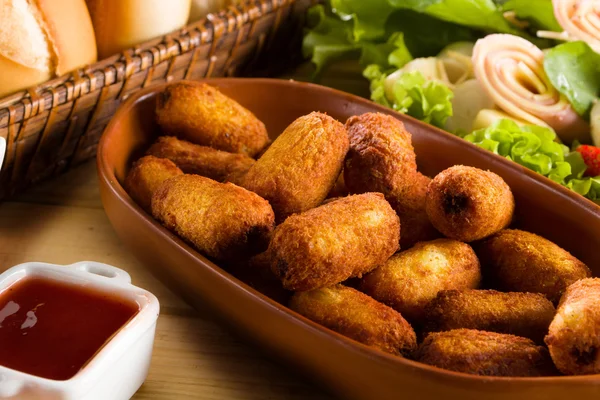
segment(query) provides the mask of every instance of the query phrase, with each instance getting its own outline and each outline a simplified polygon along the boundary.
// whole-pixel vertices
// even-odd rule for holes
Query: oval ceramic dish
[[[121,185],[132,161],[139,157],[160,132],[154,120],[155,96],[164,87],[156,87],[133,96],[119,110],[105,132],[99,146],[97,161],[104,207],[116,231],[132,252],[162,280],[192,304],[212,307],[216,313],[280,358],[294,365],[320,382],[341,398],[382,400],[403,398],[436,399],[500,399],[521,400],[579,398],[597,398],[600,394],[600,375],[572,377],[510,378],[481,377],[447,371],[383,353],[348,339],[316,324],[254,290],[217,266],[155,221],[132,201]],[[206,81],[254,112],[266,125],[273,139],[295,118],[313,111],[322,111],[343,122],[350,116],[375,111],[391,114],[404,122],[411,133],[421,172],[431,176],[452,165],[463,164],[491,170],[502,176],[512,188],[517,202],[516,226],[542,235],[564,247],[590,266],[596,276],[600,275],[600,208],[593,203],[516,164],[492,154],[449,134],[361,98],[320,86],[291,81],[260,79],[215,79]]]

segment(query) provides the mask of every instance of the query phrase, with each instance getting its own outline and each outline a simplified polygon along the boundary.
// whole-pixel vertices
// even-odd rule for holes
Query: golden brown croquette
[[[387,260],[398,248],[400,226],[398,217],[380,193],[368,193],[338,199],[311,210],[290,217],[275,229],[269,248],[271,254],[272,270],[281,280],[285,289],[297,291],[306,291],[339,283],[351,277],[362,276]]]
[[[201,82],[184,81],[168,85],[157,97],[156,115],[158,124],[167,135],[175,136],[199,145],[212,147],[216,149],[234,153],[241,153],[254,158],[269,142],[267,131],[263,123],[251,112],[229,97],[224,95],[216,88]]]
[[[159,158],[152,156],[145,156],[136,161],[129,172],[124,182],[124,187],[133,200],[145,210],[151,214],[151,203],[152,195],[157,188],[166,180],[172,177],[184,174],[174,163],[167,159]]]
[[[482,264],[484,276],[487,282],[495,288],[502,291],[512,291],[542,293],[550,300],[556,303],[566,288],[575,281],[591,276],[591,272],[587,266],[569,253],[550,241],[532,233],[514,229],[504,229],[476,246],[477,253]]]
[[[529,339],[512,335],[468,329],[457,329],[454,330],[429,334],[421,344],[416,353],[416,360],[430,365],[449,370],[471,374],[486,376],[495,376],[532,377],[556,374],[546,347],[538,346]]]
[[[171,136],[162,136],[148,149],[147,154],[173,161],[184,173],[201,175],[215,180],[221,182],[225,180],[228,175],[233,174],[245,174],[255,162],[255,160],[243,154],[231,153],[218,150],[209,147],[197,145]]]
[[[458,165],[449,168],[436,175],[429,185],[426,198],[426,211],[433,226],[447,237],[467,242],[478,240],[491,235],[508,226],[511,222],[515,206],[513,195],[509,187],[502,178],[494,173],[476,168]]]
[[[202,253],[217,260],[232,261],[243,259],[265,250],[274,224],[274,214],[268,202],[257,195],[233,184],[222,184],[210,179],[196,175],[180,175],[164,182],[155,192],[152,198],[152,215],[166,227],[190,242]]]
[[[366,113],[359,116],[350,117],[345,124],[350,140],[350,148],[345,162],[344,177],[347,186],[351,193],[378,192],[383,193],[387,198],[400,196],[411,183],[417,170],[415,153],[411,141],[411,135],[405,128],[402,122],[391,116],[379,113]]]
[[[426,331],[445,331],[462,328],[473,329],[511,334],[529,338],[541,344],[555,313],[555,309],[552,303],[543,295],[536,293],[527,293],[513,292],[505,293],[492,290],[484,290],[464,289],[462,290],[445,290],[438,292],[437,296],[428,304],[426,314]]]
[[[321,204],[333,187],[343,166],[343,161],[349,146],[347,132],[341,123],[322,113],[313,112],[296,120],[277,138],[263,155],[250,169],[241,182],[241,186],[258,194],[269,201],[275,211],[277,223],[281,223],[290,215],[308,210]]]
[[[418,243],[412,248],[394,255],[379,267],[364,277],[360,284],[359,289],[379,301],[390,306],[399,312],[413,324],[423,325],[425,317],[425,308],[430,301],[435,298],[439,290],[477,288],[480,282],[480,269],[479,262],[472,248],[467,244],[449,239],[437,239],[432,241]]]
[[[432,225],[425,210],[425,202],[428,185],[432,179],[417,172],[414,176],[410,185],[405,191],[397,197],[392,197],[388,198],[389,203],[399,216],[402,224],[400,245],[401,249],[407,249],[419,242],[432,240],[442,236]]]
[[[425,199],[429,178],[417,172],[416,157],[411,141],[411,135],[400,121],[391,116],[379,113],[368,113],[349,118],[346,125],[350,139],[350,148],[345,162],[344,175],[346,185],[351,193],[382,192],[402,221],[401,248],[405,249],[420,241],[432,240],[440,236],[430,222],[425,210]]]
[[[563,374],[572,375],[595,374],[600,373],[600,278],[586,278],[578,281],[570,285],[566,290],[560,301],[556,315],[550,326],[548,334],[545,339],[555,365]]]
[[[290,308],[311,320],[339,333],[367,345],[392,354],[402,356],[409,356],[416,348],[416,335],[409,323],[396,311],[378,302],[366,295],[354,289],[340,285],[322,288],[309,291],[296,293],[290,301]]]

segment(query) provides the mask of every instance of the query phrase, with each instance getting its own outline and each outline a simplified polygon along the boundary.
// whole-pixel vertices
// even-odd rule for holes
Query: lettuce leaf
[[[517,17],[528,21],[537,29],[547,30],[559,32],[563,30],[556,20],[552,3],[552,0],[508,0],[503,4],[502,11],[514,11]]]
[[[562,184],[571,173],[571,168],[564,158],[569,149],[556,141],[557,136],[551,129],[537,126],[520,126],[513,121],[506,119],[502,119],[487,128],[478,130],[463,136],[464,139],[488,150],[505,157]]]
[[[385,40],[385,24],[396,9],[401,13],[410,10],[427,15],[435,19],[482,31],[491,32],[509,33],[526,37],[530,40],[540,43],[536,38],[529,35],[524,31],[514,26],[504,18],[503,7],[492,0],[355,0],[330,0],[331,8],[343,21],[351,21],[355,24],[352,33],[354,41],[373,40]],[[536,13],[534,7],[519,7],[523,14]],[[426,26],[435,31],[436,23]],[[542,13],[545,21],[545,7]],[[544,0],[534,0],[536,4]],[[430,32],[429,35],[436,36],[434,32]]]
[[[568,99],[577,113],[582,116],[588,118],[594,101],[600,92],[600,54],[596,53],[584,41],[575,41],[562,44],[548,50],[544,58],[544,69],[553,86]]]
[[[334,62],[348,60],[359,60],[362,67],[372,64],[380,65],[384,70],[390,66],[398,66],[408,60],[408,54],[417,57],[433,56],[449,44],[459,41],[475,41],[486,32],[498,32],[511,33],[524,36],[533,41],[537,40],[512,25],[503,17],[503,6],[491,0],[326,0],[324,5],[316,5],[308,11],[308,28],[305,34],[303,45],[303,53],[306,58],[311,58],[316,68],[313,79],[319,78],[323,70]],[[399,39],[399,32],[404,35]]]
[[[419,12],[423,12],[427,10],[429,6],[439,3],[443,2],[445,0],[389,0],[389,3],[393,6],[397,8],[407,8],[412,9]]]
[[[577,179],[573,179],[568,182],[566,186],[570,189],[583,196],[599,204],[600,204],[600,176],[595,178]]]
[[[404,35],[400,32],[394,33],[396,34],[391,35],[387,42],[382,44],[373,44],[366,42],[360,43],[361,49],[361,56],[358,62],[364,67],[373,64],[378,65],[385,69],[393,67],[400,68],[413,59],[411,54],[404,42]]]
[[[565,157],[565,161],[567,161],[571,167],[571,174],[566,183],[567,187],[581,195],[586,197],[591,200],[600,203],[600,177],[582,177],[588,168],[580,153],[574,150],[577,147],[573,147],[573,150]]]
[[[363,71],[363,76],[369,80],[370,84],[371,100],[386,107],[391,108],[394,106],[387,98],[385,91],[385,81],[387,77],[387,74],[382,72],[379,65],[374,64],[369,66]]]
[[[351,21],[343,21],[331,13],[322,5],[318,5],[309,9],[307,17],[310,30],[304,35],[302,50],[305,57],[310,58],[315,67],[312,79],[317,80],[325,69],[330,65],[338,61],[349,60],[358,60],[363,67],[372,64],[380,65],[386,69],[393,67],[399,68],[412,59],[411,55],[404,42],[404,36],[400,32],[390,35],[388,41],[382,43],[363,41],[365,42],[355,42],[353,38],[353,25]]]
[[[388,0],[330,0],[332,10],[343,20],[347,21],[352,20],[354,24],[352,33],[354,41],[382,39],[385,35],[385,22],[391,13],[395,10]]]
[[[315,79],[319,76],[326,67],[336,61],[357,59],[360,55],[361,47],[351,41],[352,24],[341,20],[334,16],[328,15],[323,5],[317,5],[309,9],[307,15],[307,22],[310,29],[304,36],[302,46],[303,57],[310,58],[316,68],[313,77]]]
[[[522,36],[524,33],[511,25],[504,17],[501,8],[491,0],[442,0],[425,8],[424,12],[439,19],[482,30],[495,32],[516,34]]]
[[[425,57],[437,55],[441,50],[452,43],[465,41],[474,42],[478,39],[483,36],[483,34],[470,28],[456,24],[436,19],[428,15],[406,9],[395,11],[388,19],[386,25],[386,35],[391,35],[396,32],[403,32],[406,46],[410,52],[415,57]]]
[[[442,83],[435,81],[427,81],[419,71],[403,73],[393,85],[393,100],[387,99],[385,91],[385,81],[387,76],[378,65],[371,65],[364,70],[364,76],[371,81],[371,99],[378,103],[414,117],[425,122],[443,128],[448,117],[452,115],[452,91]]]
[[[591,177],[584,178],[583,175],[587,168],[580,154],[557,142],[557,136],[555,132],[548,128],[533,125],[519,126],[514,121],[503,119],[488,127],[469,133],[456,133],[462,138],[480,147],[518,163],[584,196],[593,201],[600,202],[600,177],[591,178]]]

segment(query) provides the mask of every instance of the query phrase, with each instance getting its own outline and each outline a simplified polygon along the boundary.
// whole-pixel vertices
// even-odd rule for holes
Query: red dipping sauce
[[[118,298],[113,295],[67,283],[36,277],[22,279],[0,292],[0,365],[36,376],[57,380],[67,380],[74,376],[98,351],[107,341],[139,311],[139,306],[135,301]]]

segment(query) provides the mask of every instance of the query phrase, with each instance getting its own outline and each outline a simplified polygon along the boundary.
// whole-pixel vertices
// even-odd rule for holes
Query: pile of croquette
[[[429,178],[418,170],[411,134],[395,117],[375,112],[354,116],[343,123],[319,111],[299,117],[282,132],[272,132],[272,141],[264,124],[250,111],[206,83],[182,82],[169,85],[158,97],[155,117],[163,133],[131,167],[123,185],[133,200],[160,223],[241,280],[304,317],[349,338],[381,351],[452,371],[487,376],[534,376],[600,374],[600,279],[594,278],[586,265],[558,245],[534,233],[511,228],[515,210],[514,197],[508,184],[497,173],[456,164]]]

